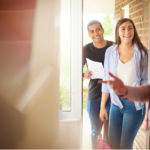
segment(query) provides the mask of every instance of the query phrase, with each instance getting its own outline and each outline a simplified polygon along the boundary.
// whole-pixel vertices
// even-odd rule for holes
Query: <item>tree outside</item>
[[[103,22],[102,25],[104,29],[104,37],[107,36],[112,37],[113,35],[113,17],[109,15],[105,15],[107,16],[105,17]]]

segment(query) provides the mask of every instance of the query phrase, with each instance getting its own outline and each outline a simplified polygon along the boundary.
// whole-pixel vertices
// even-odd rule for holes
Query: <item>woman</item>
[[[115,75],[122,80],[125,85],[130,86],[139,86],[143,84],[147,84],[148,76],[148,54],[146,49],[141,42],[138,35],[133,21],[127,18],[124,18],[119,20],[116,26],[115,35],[116,45],[112,46],[108,48],[105,54],[104,71],[104,80],[111,80],[111,78],[108,74],[108,72],[112,72],[113,75]],[[129,102],[115,94],[115,93],[108,85],[104,84],[102,86],[102,98],[100,116],[100,120],[101,118],[102,122],[105,116],[107,120],[108,119],[106,110],[105,105],[110,92],[111,98],[111,103],[112,101],[110,112],[109,123],[109,132],[110,146],[114,149],[132,149],[133,142],[136,135],[144,119],[145,114],[142,110],[142,103],[138,102]]]

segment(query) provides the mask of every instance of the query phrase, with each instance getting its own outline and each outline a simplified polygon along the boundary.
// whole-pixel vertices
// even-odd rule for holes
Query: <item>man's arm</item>
[[[87,71],[83,72],[83,78],[88,79],[90,79],[92,75],[92,71],[89,70],[85,70]],[[83,69],[84,67],[86,65],[83,65]]]
[[[86,63],[86,47],[83,47],[82,60],[83,69],[82,69],[83,71]],[[86,70],[86,71],[82,73],[83,78],[86,79],[90,79],[92,75],[92,71],[88,70]]]

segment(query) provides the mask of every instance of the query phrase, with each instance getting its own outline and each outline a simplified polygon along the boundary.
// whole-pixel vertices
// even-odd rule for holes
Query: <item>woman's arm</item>
[[[102,96],[101,103],[100,115],[99,116],[102,121],[104,121],[104,116],[106,119],[107,121],[108,119],[108,117],[107,112],[105,107],[106,105],[107,100],[109,96],[109,93],[106,93],[102,92]]]
[[[99,116],[102,121],[104,121],[104,118],[105,116],[107,121],[108,119],[108,117],[107,112],[105,107],[106,105],[107,100],[109,96],[109,90],[106,84],[102,84],[102,91],[101,104],[100,109],[101,107]],[[104,71],[103,80],[108,80],[107,76],[108,78],[109,63],[109,49],[107,49],[105,54],[104,65]]]
[[[147,84],[148,82],[148,63],[147,65],[145,64],[149,62],[148,61],[143,53],[142,52],[143,58],[142,65],[142,69],[141,76],[140,85]]]

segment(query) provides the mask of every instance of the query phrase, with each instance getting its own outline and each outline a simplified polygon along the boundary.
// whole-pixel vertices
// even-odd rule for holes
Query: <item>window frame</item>
[[[122,10],[124,10],[124,18],[129,18],[129,4],[127,5],[123,7],[122,6]]]
[[[82,113],[82,0],[71,0],[71,111],[65,112],[63,112],[62,117],[64,119],[68,118],[73,119],[81,119]]]

